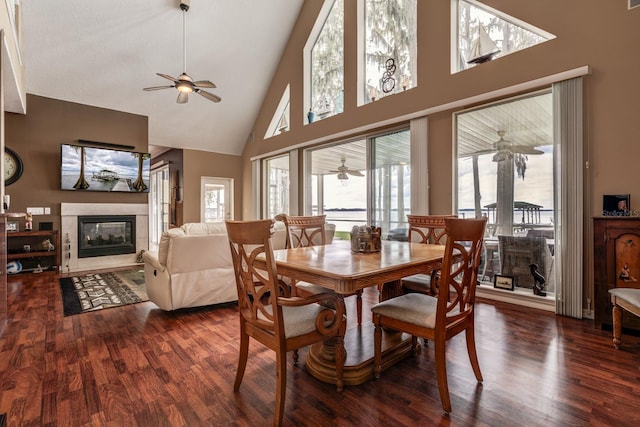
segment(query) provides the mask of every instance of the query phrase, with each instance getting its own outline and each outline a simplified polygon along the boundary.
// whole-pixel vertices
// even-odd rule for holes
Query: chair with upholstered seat
[[[326,228],[326,215],[310,216],[294,216],[284,215],[283,219],[287,230],[287,244],[289,248],[296,248],[323,245],[328,244]],[[295,290],[301,295],[313,295],[331,292],[331,291],[318,285],[303,281],[295,282]],[[358,291],[356,303],[357,316],[358,326],[362,321],[362,291]]]
[[[286,389],[286,353],[315,343],[330,339],[335,340],[336,383],[339,392],[343,387],[343,369],[346,358],[343,339],[346,328],[346,319],[343,299],[331,294],[315,295],[307,298],[289,297],[289,287],[279,281],[271,243],[273,220],[261,220],[257,221],[226,221],[226,224],[238,291],[238,303],[240,315],[240,350],[238,366],[233,391],[238,391],[242,381],[247,363],[250,337],[275,351],[277,376],[274,425],[280,425],[283,417]]]
[[[640,289],[632,288],[615,288],[609,290],[611,298],[611,302],[613,306],[612,310],[613,330],[613,343],[615,348],[619,349],[621,343],[622,321],[622,310],[623,310],[640,317]]]
[[[402,331],[412,335],[412,347],[415,353],[418,348],[418,337],[434,341],[435,367],[439,392],[443,409],[448,414],[451,410],[451,404],[448,388],[446,365],[446,342],[460,332],[465,332],[468,355],[477,381],[483,380],[479,365],[475,346],[474,325],[474,309],[477,278],[486,219],[465,219],[449,218],[444,220],[447,237],[437,297],[420,293],[409,293],[378,303],[372,307],[374,327],[374,373],[376,378],[380,377],[382,369],[382,330]]]
[[[458,216],[452,215],[407,215],[409,227],[408,236],[408,240],[415,243],[434,244],[439,244],[444,245],[446,241],[445,222],[445,218],[455,218]],[[439,270],[439,266],[433,265],[431,271],[406,277],[402,279],[402,286],[404,291],[425,293],[434,296],[436,293]]]

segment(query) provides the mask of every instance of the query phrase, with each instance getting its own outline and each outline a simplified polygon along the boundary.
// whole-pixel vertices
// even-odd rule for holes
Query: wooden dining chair
[[[447,236],[445,229],[445,218],[457,218],[457,215],[407,215],[408,225],[409,223],[408,238],[409,242],[429,244],[436,244],[445,245]],[[404,292],[416,292],[423,293],[434,296],[437,292],[439,273],[441,265],[435,263],[430,271],[406,277],[401,280],[402,286]]]
[[[443,409],[448,414],[451,410],[451,404],[448,388],[446,365],[446,344],[449,339],[464,331],[466,336],[467,349],[472,368],[479,383],[483,380],[476,353],[474,331],[474,308],[478,269],[486,218],[478,219],[459,219],[449,218],[444,220],[447,238],[441,272],[440,287],[436,297],[420,293],[411,293],[392,298],[374,305],[372,309],[374,326],[374,378],[380,378],[382,367],[382,329],[405,332],[412,335],[412,348],[415,354],[418,348],[418,337],[434,341],[435,367],[439,392]]]
[[[306,298],[289,297],[289,287],[277,279],[277,270],[271,245],[273,220],[260,220],[256,221],[226,221],[226,225],[234,268],[238,293],[238,303],[240,315],[240,350],[238,366],[233,391],[238,391],[242,381],[247,363],[250,337],[276,352],[276,391],[274,425],[280,425],[283,418],[286,390],[286,353],[328,339],[335,339],[336,386],[339,392],[343,389],[343,369],[346,358],[343,339],[346,328],[346,319],[343,299],[331,294],[314,295]],[[256,264],[257,257],[263,257],[267,264]]]
[[[636,316],[640,316],[640,289],[636,288],[613,288],[608,291],[610,295],[612,307],[613,339],[613,344],[616,349],[620,348],[621,342],[623,310]]]
[[[285,215],[283,219],[287,230],[288,248],[294,248],[314,246],[327,244],[326,233],[326,215],[310,216],[293,216]],[[313,295],[330,292],[332,291],[310,282],[300,281],[295,283],[295,290],[301,295]],[[356,298],[356,302],[357,320],[359,326],[362,322],[362,291],[355,292]]]

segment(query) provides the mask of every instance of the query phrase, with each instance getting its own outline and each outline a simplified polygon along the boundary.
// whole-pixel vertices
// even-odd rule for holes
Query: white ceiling
[[[149,143],[153,146],[187,148],[231,154],[240,154],[250,133],[267,89],[304,0],[192,0],[187,16],[187,73],[195,80],[211,80],[218,88],[207,90],[223,98],[220,103],[214,103],[196,94],[190,95],[188,104],[176,104],[177,92],[174,88],[150,92],[142,91],[143,87],[167,85],[172,83],[154,74],[158,72],[177,77],[183,70],[183,20],[178,0],[28,0],[22,2],[23,47],[27,92],[31,94],[149,116]],[[121,144],[127,141],[107,141]]]

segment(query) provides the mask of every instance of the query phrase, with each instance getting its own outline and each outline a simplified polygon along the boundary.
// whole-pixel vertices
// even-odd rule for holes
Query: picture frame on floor
[[[509,276],[497,274],[494,277],[494,288],[502,289],[507,290],[513,291],[514,289],[514,278],[513,276]]]

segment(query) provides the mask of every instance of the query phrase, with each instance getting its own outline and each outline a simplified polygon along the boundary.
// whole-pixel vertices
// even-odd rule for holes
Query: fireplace
[[[136,253],[135,237],[136,233],[135,227],[136,219],[135,215],[89,215],[87,216],[78,216],[78,258],[83,258],[125,254]]]
[[[149,207],[147,203],[61,203],[61,222],[62,264],[64,272],[92,271],[98,269],[104,269],[135,265],[139,254],[143,250],[148,250],[149,212]],[[131,232],[133,236],[128,253],[110,254],[99,256],[78,257],[80,242],[85,242],[80,235],[81,231],[78,222],[78,217],[106,217],[134,216],[136,221],[132,225]],[[109,217],[107,222],[114,222]]]

